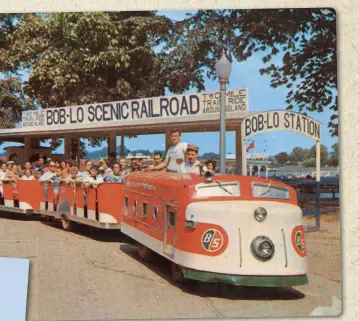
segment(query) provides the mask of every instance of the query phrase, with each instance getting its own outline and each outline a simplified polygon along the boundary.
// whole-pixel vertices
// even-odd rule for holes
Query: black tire
[[[73,222],[68,219],[67,215],[62,215],[61,217],[62,225],[63,229],[68,232],[73,230]]]
[[[181,268],[178,264],[172,262],[171,265],[171,272],[173,280],[177,283],[183,285],[187,283],[185,278],[183,274],[183,272]]]
[[[152,250],[151,250],[147,247],[141,244],[142,243],[137,243],[138,253],[141,259],[146,262],[151,262],[152,258]]]

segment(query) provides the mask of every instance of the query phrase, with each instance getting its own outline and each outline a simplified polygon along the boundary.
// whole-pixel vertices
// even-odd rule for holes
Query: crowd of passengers
[[[145,168],[141,159],[132,158],[128,163],[125,158],[96,161],[87,160],[82,166],[75,161],[58,161],[40,156],[35,163],[27,162],[22,166],[11,161],[0,163],[0,192],[2,197],[3,191],[3,181],[11,181],[13,185],[14,200],[18,199],[17,198],[16,182],[20,180],[36,180],[53,184],[55,196],[59,191],[61,182],[81,182],[87,187],[96,186],[96,183],[107,182],[111,182],[122,183],[127,175],[133,172],[150,171],[161,171],[187,173],[195,173],[201,176],[206,170],[216,171],[216,162],[213,160],[207,160],[204,164],[198,160],[199,147],[195,145],[185,143],[180,141],[181,135],[180,131],[174,129],[170,131],[172,145],[168,150],[164,160],[160,152],[153,153],[153,165]]]

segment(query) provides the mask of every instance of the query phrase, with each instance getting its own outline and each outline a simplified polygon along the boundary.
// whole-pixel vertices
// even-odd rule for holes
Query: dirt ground
[[[213,288],[204,283],[182,287],[172,283],[168,264],[163,259],[154,264],[146,264],[138,259],[135,246],[117,232],[102,231],[81,226],[73,233],[63,231],[58,223],[0,213],[0,233],[1,237],[0,256],[21,257],[30,257],[30,284],[28,300],[27,320],[106,320],[138,318],[219,318],[254,317],[307,316],[319,306],[331,306],[332,296],[341,297],[340,239],[339,204],[329,201],[322,206],[321,231],[306,233],[306,241],[308,257],[309,284],[292,288],[257,288],[239,287],[231,289],[224,285]],[[306,218],[304,223],[314,225],[314,218]]]

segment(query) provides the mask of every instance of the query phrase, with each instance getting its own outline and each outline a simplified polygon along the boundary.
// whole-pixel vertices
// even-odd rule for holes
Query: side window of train
[[[158,216],[158,208],[159,207],[155,206],[153,208],[153,220],[156,221]]]
[[[124,198],[124,207],[127,208],[128,208],[129,204],[129,198],[130,197],[126,196]]]
[[[168,226],[171,227],[175,227],[175,219],[176,211],[173,209],[169,209],[168,214]]]
[[[142,202],[142,216],[147,217],[147,215],[148,203],[146,202]]]
[[[133,212],[135,215],[137,208],[137,200],[134,200],[133,205]]]

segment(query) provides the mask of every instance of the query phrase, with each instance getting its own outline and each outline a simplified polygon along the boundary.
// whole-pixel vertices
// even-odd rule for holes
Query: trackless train
[[[207,282],[220,282],[235,285],[270,287],[287,287],[308,284],[307,271],[307,260],[301,209],[298,205],[295,189],[278,181],[257,177],[216,174],[207,171],[202,177],[195,174],[160,172],[137,172],[126,176],[124,183],[101,183],[92,188],[85,187],[80,183],[62,183],[58,199],[54,198],[53,185],[36,181],[17,181],[17,199],[14,199],[13,183],[4,181],[3,186],[4,198],[0,210],[32,215],[43,215],[52,216],[62,221],[63,229],[70,231],[74,222],[105,229],[119,229],[138,243],[138,252],[142,259],[148,260],[154,252],[171,261],[173,279],[181,283],[189,279]]]

